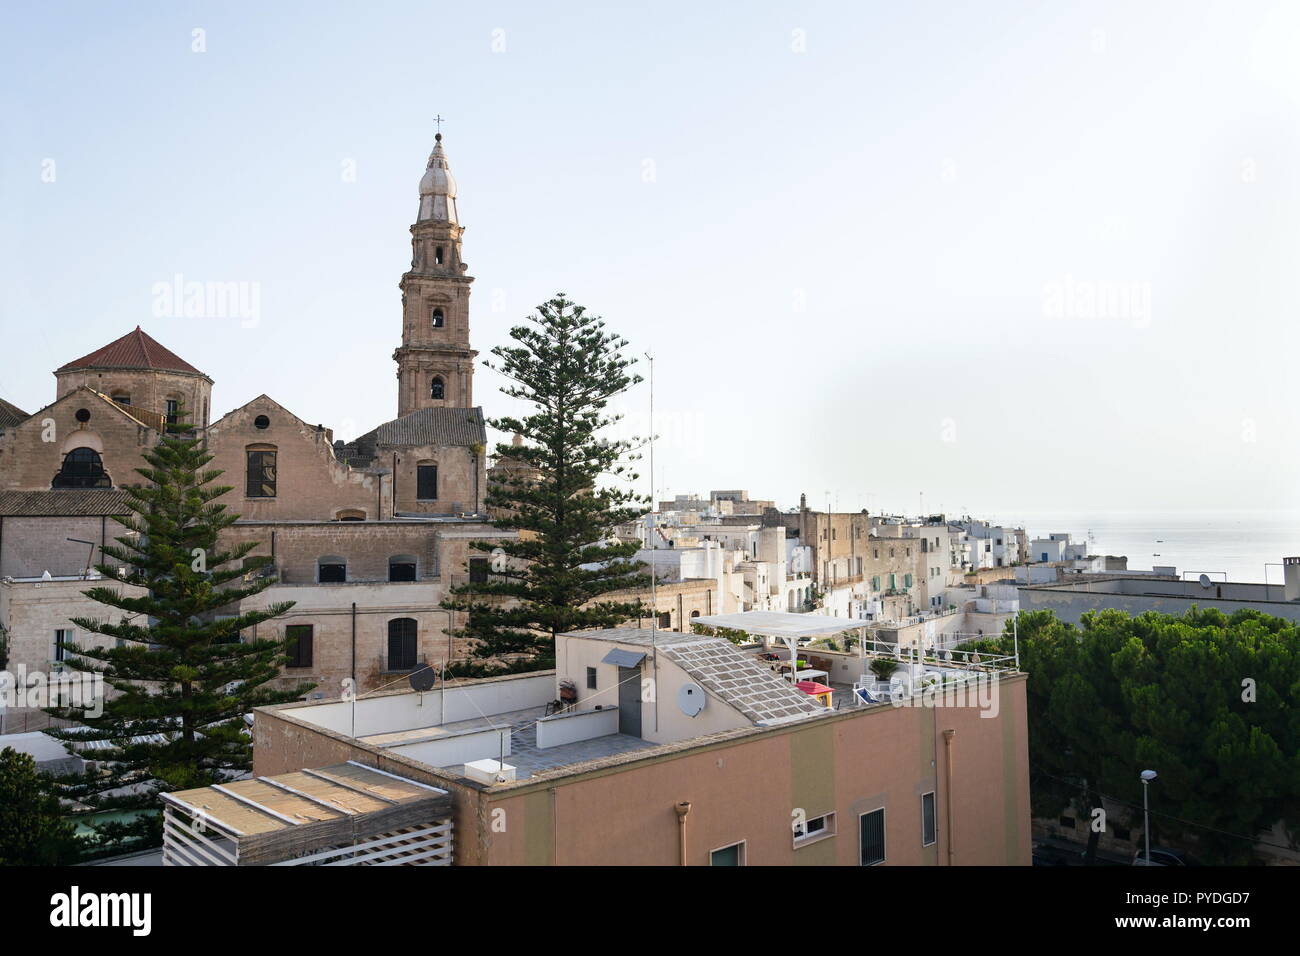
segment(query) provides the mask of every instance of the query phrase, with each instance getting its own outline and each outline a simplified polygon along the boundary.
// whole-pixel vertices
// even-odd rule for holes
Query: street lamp
[[[1147,769],[1141,772],[1140,776],[1143,786],[1144,828],[1145,852],[1145,861],[1147,866],[1151,866],[1150,851],[1150,838],[1148,796],[1149,782],[1157,778],[1157,771]]]

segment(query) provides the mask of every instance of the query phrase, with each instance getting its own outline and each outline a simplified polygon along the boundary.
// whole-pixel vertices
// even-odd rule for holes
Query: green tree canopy
[[[644,500],[627,487],[638,477],[629,467],[631,443],[601,434],[621,418],[606,412],[609,401],[642,379],[628,371],[634,360],[622,356],[626,341],[606,330],[603,321],[559,294],[509,333],[515,344],[492,349],[500,364],[488,364],[511,382],[502,393],[527,403],[533,411],[524,417],[502,417],[489,422],[494,428],[523,437],[521,444],[497,444],[497,469],[485,499],[498,513],[493,526],[519,534],[503,541],[473,541],[472,549],[492,555],[488,577],[456,586],[442,607],[469,612],[459,635],[472,639],[476,656],[529,655],[544,664],[553,656],[555,636],[569,630],[615,626],[648,612],[639,601],[601,600],[602,596],[638,586],[647,579],[634,557],[640,545],[613,539],[614,528],[644,514]]]
[[[1300,712],[1295,707],[1300,690],[1300,632],[1293,622],[1247,608],[1228,615],[1216,609],[1191,609],[1179,617],[1151,612],[1134,617],[1115,609],[1086,613],[1079,628],[1059,621],[1050,611],[1025,612],[1018,617],[1022,668],[1028,672],[1028,712],[1031,765],[1048,779],[1078,781],[1081,791],[1108,795],[1141,807],[1140,771],[1152,768],[1160,774],[1150,793],[1162,833],[1194,835],[1209,859],[1238,863],[1251,857],[1251,842],[1224,834],[1252,837],[1282,819],[1293,833],[1300,832]],[[986,646],[1010,654],[1010,625],[1006,634]]]

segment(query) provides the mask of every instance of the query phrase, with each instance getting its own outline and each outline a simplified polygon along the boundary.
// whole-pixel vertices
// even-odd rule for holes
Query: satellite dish
[[[424,692],[431,690],[434,686],[437,680],[437,675],[431,667],[426,666],[411,673],[408,678],[410,685],[415,691]]]
[[[1199,577],[1199,582],[1202,588],[1208,589],[1212,586],[1212,582],[1210,578],[1207,574],[1202,573]]]
[[[678,706],[684,714],[690,717],[695,717],[701,712],[705,705],[707,697],[702,687],[693,683],[687,683],[679,689],[677,697]]]

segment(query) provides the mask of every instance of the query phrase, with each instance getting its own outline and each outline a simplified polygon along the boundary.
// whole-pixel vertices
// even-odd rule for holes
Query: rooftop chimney
[[[1289,601],[1300,601],[1300,557],[1284,557],[1283,561],[1284,569],[1284,600]]]

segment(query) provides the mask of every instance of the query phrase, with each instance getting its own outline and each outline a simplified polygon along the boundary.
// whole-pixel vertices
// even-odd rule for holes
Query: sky
[[[436,115],[458,186],[474,345],[483,361],[538,304],[562,290],[626,338],[644,376],[654,355],[655,497],[741,487],[780,504],[900,512],[990,513],[1300,509],[1300,459],[1292,368],[1300,341],[1300,121],[1300,4],[1290,3],[510,3],[51,3],[8,9],[0,58],[0,396],[32,412],[54,399],[53,369],[139,326],[213,378],[217,415],[264,394],[347,440],[395,416],[400,290]],[[168,312],[157,291],[177,278],[244,285],[246,309],[207,318]],[[648,381],[619,399],[621,436],[650,433]],[[489,416],[516,411],[492,371],[479,367],[474,394]]]

